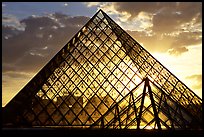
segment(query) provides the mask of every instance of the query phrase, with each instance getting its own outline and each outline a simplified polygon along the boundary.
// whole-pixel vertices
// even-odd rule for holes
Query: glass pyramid
[[[202,128],[202,100],[190,89],[158,61],[136,41],[118,25],[105,13],[100,9],[82,28],[34,77],[4,108],[3,119],[3,127],[55,127],[78,128],[103,128],[126,129],[197,129]]]

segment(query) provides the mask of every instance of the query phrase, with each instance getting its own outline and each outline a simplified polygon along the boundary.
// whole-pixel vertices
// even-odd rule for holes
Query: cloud
[[[18,29],[12,26],[4,26],[3,24],[2,29],[2,38],[4,39],[8,39],[21,33],[21,32],[23,32]]]
[[[68,6],[68,3],[64,3],[63,6],[66,7]]]
[[[202,41],[202,32],[184,32],[180,33],[176,38],[175,36],[175,39],[172,44],[172,47],[184,46],[188,46],[197,45],[201,43]]]
[[[141,12],[145,12],[154,14],[154,19],[155,23],[159,23],[158,26],[162,24],[162,25],[169,24],[178,25],[174,23],[180,23],[190,21],[197,13],[201,13],[202,9],[202,3],[196,2],[198,3],[192,2],[179,2],[181,3],[173,2],[134,2],[130,3],[124,2],[119,2],[115,3],[112,3],[114,7],[115,10],[120,13],[123,12],[127,12],[131,14],[131,18],[129,19],[136,17]]]
[[[185,47],[175,47],[177,48],[169,49],[168,53],[171,55],[173,55],[177,56],[183,53],[188,51],[189,50]]]
[[[183,3],[179,3],[178,5],[172,6],[165,5],[163,8],[162,12],[159,13],[154,16],[153,20],[154,26],[153,30],[155,31],[162,32],[169,32],[173,31],[178,30],[178,26],[182,25],[183,23],[187,23],[192,21],[195,17],[197,17],[196,20],[198,20],[200,23],[199,19],[200,21],[201,16],[200,16],[202,12],[202,7],[201,3],[193,3],[185,2]],[[176,14],[176,13],[180,13],[181,14]]]
[[[173,2],[168,3],[154,2],[138,2],[132,3],[119,2],[115,3],[111,3],[98,6],[106,11],[112,11],[112,14],[117,17],[116,20],[124,29],[128,30],[129,34],[141,43],[151,52],[157,51],[158,52],[167,52],[171,51],[171,53],[176,53],[177,55],[181,55],[182,53],[187,52],[188,46],[197,45],[202,43],[202,4],[197,2],[198,3],[180,2],[181,3]],[[128,16],[124,23],[122,19],[122,13],[126,13]],[[170,55],[176,55],[172,54]]]
[[[101,4],[101,2],[84,2],[85,5],[90,8],[91,7],[97,6]]]
[[[195,83],[193,86],[194,89],[202,89],[202,74],[195,74],[193,75],[187,76],[186,78],[191,80],[192,81],[196,81],[192,83]]]
[[[24,31],[20,31],[14,27],[10,26],[2,25],[2,33],[3,37],[2,42],[2,59],[3,63],[2,68],[4,73],[7,71],[16,71],[21,72],[19,71],[30,72],[36,72],[46,64],[73,36],[89,19],[89,17],[80,16],[72,17],[65,15],[61,13],[56,13],[43,16],[31,16],[20,21],[21,25],[22,23],[26,26]]]
[[[106,13],[110,15],[114,15],[116,21],[118,22],[127,29],[130,24],[134,24],[136,30],[137,29],[138,30],[137,24],[142,24],[142,19],[140,23],[140,14],[144,14],[148,15],[151,20],[147,21],[148,20],[144,21],[147,23],[148,21],[149,26],[152,26],[152,31],[158,33],[158,34],[165,33],[169,33],[173,31],[178,31],[178,29],[182,29],[182,24],[190,22],[194,19],[195,24],[192,26],[196,26],[197,23],[201,24],[202,12],[202,4],[198,2],[197,3],[191,2],[193,3],[187,2],[164,2],[166,3],[160,2],[133,2],[129,3],[125,2],[103,2],[105,3],[96,4],[92,4],[92,6],[95,6],[99,8],[97,9],[103,9]],[[201,30],[201,25],[199,25],[199,29]],[[125,26],[125,22],[129,24]],[[134,30],[132,26],[130,30]],[[143,16],[143,20],[144,18],[146,16]],[[127,22],[132,22],[130,23]]]
[[[22,32],[25,28],[25,24],[21,23],[15,16],[8,14],[3,14],[2,19],[2,24],[3,24],[7,26],[11,26],[19,30],[22,30]]]

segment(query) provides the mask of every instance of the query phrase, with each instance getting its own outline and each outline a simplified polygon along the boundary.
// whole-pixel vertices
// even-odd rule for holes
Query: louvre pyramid
[[[37,127],[91,128],[138,129],[194,129],[201,128],[202,120],[202,100],[190,89],[166,68],[158,61],[136,41],[118,25],[105,13],[100,9],[82,28],[33,78],[5,107],[3,115],[3,127],[28,127],[32,128]]]

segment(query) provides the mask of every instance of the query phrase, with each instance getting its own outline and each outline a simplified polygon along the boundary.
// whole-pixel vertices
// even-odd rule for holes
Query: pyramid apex
[[[101,14],[105,13],[102,9],[99,9],[97,13],[101,13],[99,12],[103,13]]]
[[[98,10],[103,12],[103,10],[101,9]]]

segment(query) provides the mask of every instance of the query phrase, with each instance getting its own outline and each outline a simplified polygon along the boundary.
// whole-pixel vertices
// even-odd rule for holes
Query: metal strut
[[[145,82],[143,91],[142,95],[142,99],[140,109],[139,114],[137,118],[137,129],[140,129],[140,123],[142,114],[142,110],[144,105],[145,94],[146,90],[146,82]],[[144,78],[143,81],[145,80]]]
[[[161,125],[159,120],[158,113],[156,109],[156,107],[153,96],[151,88],[149,84],[149,80],[147,77],[145,80],[145,85],[148,86],[148,90],[150,97],[151,102],[153,109],[154,114],[157,125],[159,130],[161,130]]]

